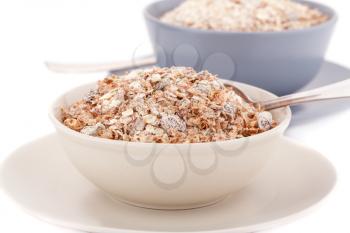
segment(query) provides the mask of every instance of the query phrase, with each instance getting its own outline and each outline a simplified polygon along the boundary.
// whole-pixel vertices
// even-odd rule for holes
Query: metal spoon
[[[343,81],[328,85],[318,88],[302,92],[292,94],[284,96],[278,97],[274,99],[266,101],[254,101],[240,89],[232,85],[233,90],[240,96],[248,103],[252,104],[256,107],[259,107],[265,110],[271,110],[283,107],[290,106],[303,103],[319,101],[326,100],[337,99],[350,98],[350,79],[348,79]]]
[[[97,72],[120,71],[143,67],[148,66],[156,65],[156,58],[153,55],[142,57],[126,61],[119,61],[110,63],[94,64],[82,64],[62,63],[46,61],[45,64],[47,68],[55,72],[66,73],[84,73]]]

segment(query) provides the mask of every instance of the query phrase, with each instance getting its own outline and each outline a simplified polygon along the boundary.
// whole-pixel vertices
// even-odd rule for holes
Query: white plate
[[[319,119],[345,111],[347,111],[350,107],[350,99],[345,99],[339,100],[322,101],[303,105],[299,105],[292,107],[293,115],[291,124],[289,128],[293,128],[295,126],[303,126],[311,122],[311,123]],[[339,65],[329,61],[325,61],[318,75],[314,79],[314,80],[304,87],[301,91],[309,90],[334,83],[346,80],[350,78],[350,69],[344,66]]]
[[[292,221],[308,212],[327,196],[334,186],[336,179],[335,171],[331,164],[320,154],[297,144],[287,139],[282,140],[284,151],[272,159],[259,177],[253,184],[216,205],[198,209],[179,211],[164,211],[144,209],[112,201],[77,173],[67,160],[61,148],[57,142],[56,135],[50,135],[30,143],[18,149],[5,161],[0,172],[1,185],[6,193],[19,205],[31,214],[53,224],[91,232],[106,232],[110,233],[129,232],[215,232],[233,232],[237,233],[254,232],[274,227]]]

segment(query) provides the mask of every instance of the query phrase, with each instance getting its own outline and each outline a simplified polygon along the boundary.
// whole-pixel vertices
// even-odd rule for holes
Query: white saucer
[[[12,154],[4,163],[0,172],[1,185],[5,192],[18,204],[31,214],[53,224],[84,231],[113,233],[130,232],[208,232],[216,233],[231,232],[238,233],[254,232],[270,228],[287,223],[308,212],[327,196],[334,186],[336,179],[335,171],[331,164],[320,154],[297,144],[289,140],[285,139],[285,153],[277,156],[267,165],[262,174],[253,184],[229,198],[212,206],[198,209],[179,211],[162,211],[139,208],[112,201],[77,173],[66,159],[64,154],[57,142],[56,135],[50,135],[25,145]]]

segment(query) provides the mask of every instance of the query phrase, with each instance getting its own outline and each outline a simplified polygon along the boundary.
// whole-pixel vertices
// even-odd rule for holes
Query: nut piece
[[[150,80],[153,84],[154,83],[161,81],[161,75],[159,74],[155,74],[151,76]]]
[[[231,116],[234,116],[236,112],[236,109],[233,103],[225,103],[223,109],[225,113]]]
[[[140,131],[141,131],[145,128],[145,124],[144,120],[139,118],[139,120],[138,118],[135,122],[135,130]]]
[[[65,120],[64,121],[63,123],[70,128],[74,130],[81,130],[84,126],[84,124],[80,121],[76,119],[73,118],[69,118]]]
[[[98,124],[91,126],[87,126],[83,128],[80,132],[87,135],[93,136],[97,136],[98,130],[106,129],[104,128],[106,127],[102,124],[100,123],[96,123]]]
[[[260,112],[258,115],[258,125],[261,130],[267,130],[271,129],[273,121],[272,114],[269,112],[263,111],[265,112]]]
[[[125,117],[127,117],[133,115],[133,109],[127,109],[126,111],[122,112],[122,116]]]
[[[87,103],[92,103],[95,99],[98,93],[97,94],[97,90],[90,90],[88,94],[83,97],[84,101],[89,102]]]
[[[143,118],[145,123],[148,124],[153,125],[157,125],[158,123],[157,117],[155,115],[149,114],[150,115],[145,115]]]
[[[182,132],[186,131],[186,123],[182,120],[176,115],[163,115],[161,119],[161,125],[163,129],[167,130],[174,129]]]

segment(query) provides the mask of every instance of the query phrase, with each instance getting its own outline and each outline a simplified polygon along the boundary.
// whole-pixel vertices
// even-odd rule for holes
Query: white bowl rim
[[[228,143],[239,143],[243,142],[249,138],[250,141],[254,141],[277,134],[279,132],[284,132],[287,128],[290,122],[292,117],[292,113],[290,107],[280,108],[285,110],[285,116],[283,120],[274,128],[264,132],[252,136],[236,139],[216,141],[209,142],[193,143],[171,143],[139,142],[120,140],[108,139],[92,136],[86,135],[71,129],[63,124],[62,122],[57,119],[55,111],[59,107],[58,103],[64,96],[77,90],[78,89],[96,84],[96,82],[90,82],[75,87],[70,89],[62,94],[54,100],[49,109],[49,117],[52,122],[56,128],[71,136],[79,139],[96,143],[101,143],[111,145],[122,145],[126,143],[130,143],[130,145],[147,146],[159,145],[170,146],[176,146],[201,145],[209,145],[221,143],[223,144]],[[224,83],[229,84],[239,84],[240,86],[244,86],[257,89],[261,92],[277,97],[276,95],[263,89],[247,84],[239,82],[234,82],[229,80],[225,80],[221,79]]]
[[[318,2],[306,0],[295,0],[298,2],[313,6],[317,9],[321,8],[327,9],[327,11],[331,13],[327,15],[330,17],[324,22],[320,24],[305,28],[298,29],[294,29],[279,31],[270,31],[264,32],[266,31],[246,32],[234,31],[206,30],[186,27],[178,26],[163,22],[157,17],[156,17],[149,12],[149,8],[166,0],[158,0],[147,5],[143,11],[143,14],[146,19],[166,27],[166,28],[174,30],[187,32],[192,33],[207,34],[230,35],[260,35],[264,36],[271,35],[285,34],[310,32],[336,23],[338,19],[338,16],[335,10],[327,5]],[[326,13],[322,9],[321,12]]]

